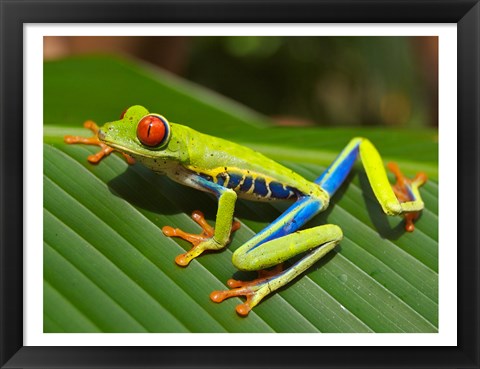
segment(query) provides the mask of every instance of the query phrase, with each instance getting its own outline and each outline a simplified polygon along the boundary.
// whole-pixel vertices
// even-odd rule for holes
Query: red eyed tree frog
[[[215,195],[218,199],[218,207],[214,229],[206,222],[201,212],[195,211],[191,217],[203,228],[202,234],[190,234],[168,226],[163,228],[164,235],[180,237],[193,244],[191,250],[178,256],[175,261],[179,266],[185,266],[206,250],[220,250],[229,243],[231,234],[240,224],[233,219],[236,197],[254,201],[293,200],[293,204],[273,222],[234,252],[232,260],[235,267],[244,271],[262,271],[256,280],[245,282],[231,279],[227,283],[231,290],[211,292],[210,298],[217,303],[234,296],[246,296],[246,302],[237,306],[237,314],[245,315],[266,296],[294,279],[335,247],[342,240],[342,231],[337,225],[329,224],[302,230],[297,230],[314,216],[328,207],[330,199],[344,181],[358,157],[360,157],[374,193],[384,212],[389,215],[404,215],[407,231],[414,231],[414,221],[424,206],[418,189],[426,180],[426,174],[420,173],[411,180],[403,176],[396,164],[389,164],[389,168],[395,175],[398,183],[390,186],[380,155],[370,141],[364,138],[353,138],[321,176],[311,182],[289,169],[251,149],[226,140],[200,133],[188,127],[170,122],[160,114],[151,113],[143,106],[132,106],[123,113],[120,120],[107,123],[100,129],[91,121],[85,123],[96,135],[90,138],[65,136],[66,143],[82,143],[99,145],[103,148],[99,153],[89,157],[89,162],[96,163],[114,150],[121,151],[132,164],[132,158],[157,173],[166,175],[177,182]],[[285,261],[301,253],[305,253],[303,257],[287,269],[276,268],[266,273],[265,269],[280,265]]]

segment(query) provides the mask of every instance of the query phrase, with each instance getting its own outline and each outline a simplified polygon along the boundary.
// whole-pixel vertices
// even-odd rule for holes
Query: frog
[[[403,174],[396,163],[388,163],[387,168],[396,176],[396,183],[391,184],[381,157],[378,151],[368,138],[354,136],[321,175],[311,182],[291,169],[250,148],[225,139],[201,133],[185,125],[169,122],[163,115],[150,112],[142,105],[134,105],[125,110],[119,119],[105,123],[100,129],[92,120],[83,124],[95,134],[91,137],[65,136],[65,143],[98,145],[102,150],[88,157],[89,163],[96,164],[115,151],[121,152],[129,164],[140,163],[157,174],[164,175],[176,182],[213,195],[217,200],[218,204],[214,227],[210,225],[201,211],[194,211],[191,217],[202,229],[202,233],[194,234],[166,225],[161,229],[166,237],[178,237],[192,244],[191,248],[174,259],[179,267],[186,267],[196,258],[205,252],[222,250],[231,242],[233,232],[239,229],[241,223],[233,217],[237,198],[252,201],[291,201],[290,206],[271,223],[234,251],[232,258],[233,265],[240,271],[258,271],[258,277],[248,281],[229,279],[226,290],[213,291],[210,295],[211,301],[219,303],[230,297],[244,297],[246,301],[236,306],[236,313],[244,317],[267,296],[293,281],[341,243],[343,233],[340,227],[334,224],[325,224],[303,229],[305,224],[319,213],[327,209],[333,196],[346,180],[357,160],[361,161],[373,193],[384,213],[389,216],[404,216],[406,232],[412,232],[424,206],[419,189],[427,180],[426,173],[420,172],[410,179]]]

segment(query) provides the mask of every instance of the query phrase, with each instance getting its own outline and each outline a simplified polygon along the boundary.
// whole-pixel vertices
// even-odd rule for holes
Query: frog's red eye
[[[151,114],[142,118],[138,124],[137,129],[137,137],[141,143],[147,146],[154,147],[158,146],[165,142],[169,135],[169,127],[168,123],[164,117],[157,115]]]

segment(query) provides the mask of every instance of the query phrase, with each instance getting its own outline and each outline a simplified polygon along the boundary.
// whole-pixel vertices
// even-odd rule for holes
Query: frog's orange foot
[[[208,224],[202,212],[197,210],[192,213],[192,219],[202,228],[202,232],[199,234],[193,234],[185,232],[181,229],[165,226],[162,229],[163,233],[168,237],[179,237],[189,242],[193,245],[192,249],[185,253],[177,256],[174,261],[181,266],[187,266],[192,259],[198,256],[206,250],[204,242],[212,240],[215,232],[214,228]],[[240,224],[237,220],[232,223],[232,227],[231,234],[240,228]]]
[[[247,316],[251,309],[259,303],[263,297],[264,297],[270,292],[270,288],[268,286],[268,282],[280,274],[283,270],[282,263],[271,270],[264,270],[258,271],[258,278],[251,281],[241,281],[233,279],[228,279],[227,284],[231,289],[230,290],[214,291],[209,295],[212,301],[219,303],[228,298],[243,296],[247,299],[245,302],[236,306],[236,312],[242,316]]]
[[[213,291],[210,295],[210,299],[215,302],[219,303],[228,298],[233,297],[237,297],[242,296],[246,297],[245,303],[236,306],[236,311],[239,315],[243,316],[247,316],[250,311],[253,307],[252,301],[253,301],[256,292],[254,288],[250,287],[244,287],[242,288],[236,288],[231,290],[219,291]]]
[[[407,178],[400,170],[396,163],[391,162],[387,164],[388,169],[395,175],[396,179],[396,183],[391,186],[396,196],[400,202],[405,202],[412,201],[416,200],[413,194],[412,189],[416,189],[421,186],[427,181],[427,177],[425,173],[421,172],[416,174],[416,176],[412,179]],[[405,228],[409,233],[415,230],[414,221],[419,217],[420,213],[419,211],[415,212],[411,212],[403,214],[405,221]]]
[[[79,144],[95,145],[100,147],[101,149],[98,153],[89,155],[87,159],[90,163],[95,164],[99,163],[103,158],[111,154],[115,149],[107,145],[99,140],[97,136],[99,128],[95,122],[89,120],[84,123],[84,127],[90,130],[94,133],[94,136],[90,137],[75,136],[69,135],[64,136],[64,142],[68,144]],[[130,156],[124,153],[121,153],[124,157],[126,159],[127,163],[131,165],[135,163],[135,160]]]

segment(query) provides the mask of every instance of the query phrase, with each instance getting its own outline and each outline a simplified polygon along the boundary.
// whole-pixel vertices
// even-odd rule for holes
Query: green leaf
[[[83,57],[45,63],[44,71],[44,332],[436,332],[438,328],[438,154],[437,134],[433,131],[396,131],[381,129],[337,129],[272,127],[268,119],[220,96],[148,66],[108,57]],[[160,229],[166,224],[196,233],[198,227],[188,216],[193,210],[201,209],[213,225],[217,203],[207,194],[177,184],[138,165],[128,166],[121,156],[112,155],[97,165],[90,165],[85,158],[99,148],[89,146],[63,144],[65,134],[91,134],[80,126],[88,118],[100,123],[117,118],[124,108],[134,104],[142,104],[165,115],[170,120],[187,124],[200,131],[229,139],[257,149],[311,180],[320,174],[352,137],[361,136],[370,138],[386,160],[396,160],[407,174],[425,171],[430,179],[421,190],[426,206],[413,233],[405,233],[401,217],[386,218],[374,198],[361,165],[357,164],[343,187],[333,198],[329,209],[314,218],[307,226],[334,223],[343,229],[344,239],[337,248],[294,282],[267,298],[245,318],[239,317],[234,309],[241,299],[231,299],[217,305],[209,300],[211,290],[226,289],[225,280],[234,277],[247,278],[253,275],[236,271],[231,262],[232,252],[277,217],[289,205],[284,203],[256,203],[238,200],[235,213],[243,225],[225,250],[201,256],[184,269],[174,263],[174,257],[190,247],[185,241],[165,237]]]

